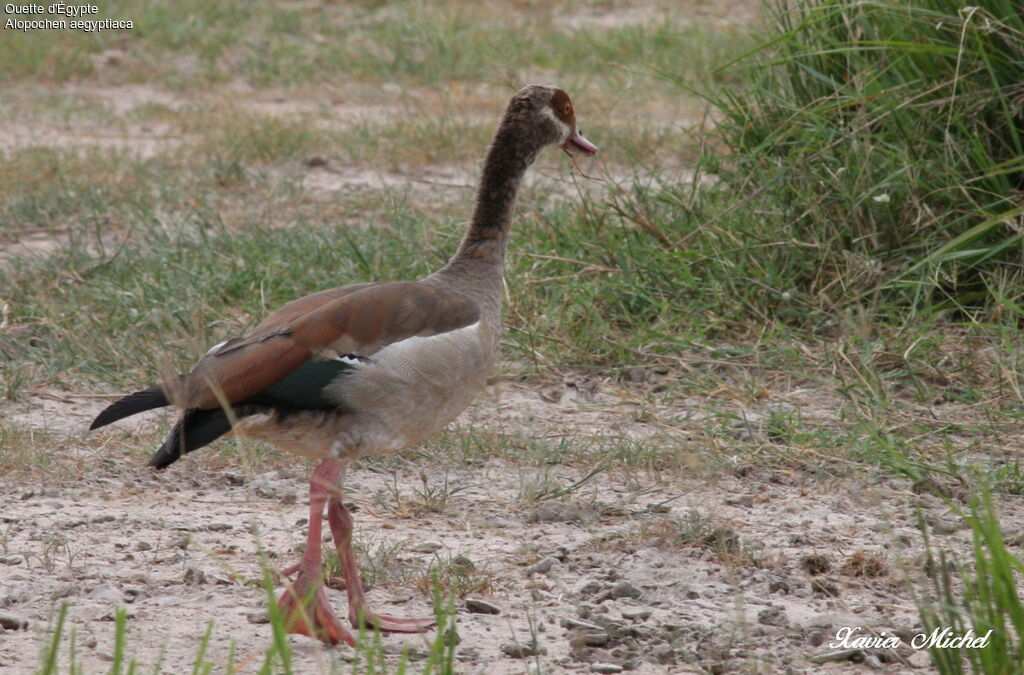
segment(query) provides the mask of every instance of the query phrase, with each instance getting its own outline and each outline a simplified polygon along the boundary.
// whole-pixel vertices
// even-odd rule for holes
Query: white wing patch
[[[417,336],[395,342],[374,353],[351,377],[339,378],[338,390],[334,392],[328,387],[328,393],[346,401],[355,409],[371,411],[384,415],[387,424],[404,430],[395,438],[435,428],[435,424],[444,424],[464,409],[476,395],[482,382],[490,375],[493,345],[481,323],[477,323],[429,337]]]
[[[443,363],[452,350],[469,349],[480,342],[480,322],[478,321],[465,327],[432,336],[415,336],[390,344],[373,355],[372,360],[385,365],[397,362],[402,363],[415,364],[425,359],[429,359]]]
[[[393,343],[373,355],[372,360],[381,370],[381,381],[390,380],[393,386],[412,387],[426,385],[438,391],[448,391],[477,374],[483,364],[487,350],[480,322],[430,337],[416,336]]]
[[[210,355],[216,352],[228,342],[228,340],[224,340],[210,348],[206,353],[206,355]]]

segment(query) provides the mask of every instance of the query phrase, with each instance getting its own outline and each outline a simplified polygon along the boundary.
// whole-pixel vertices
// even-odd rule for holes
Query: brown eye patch
[[[571,123],[573,112],[573,108],[567,93],[560,89],[556,89],[551,100],[551,106],[557,117],[567,123]]]

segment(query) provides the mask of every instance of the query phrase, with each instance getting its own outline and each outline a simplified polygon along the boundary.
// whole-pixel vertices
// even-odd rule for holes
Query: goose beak
[[[572,154],[582,154],[588,156],[592,156],[597,153],[598,148],[584,137],[575,127],[561,147]]]

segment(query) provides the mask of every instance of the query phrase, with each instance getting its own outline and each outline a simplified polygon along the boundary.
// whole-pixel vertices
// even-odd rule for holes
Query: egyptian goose
[[[424,632],[434,624],[433,618],[395,618],[368,610],[351,544],[353,521],[341,498],[346,466],[362,456],[403,451],[442,429],[476,398],[494,368],[501,329],[502,273],[516,193],[524,173],[545,146],[557,144],[571,153],[592,155],[598,150],[579,131],[569,96],[561,89],[531,84],[510,100],[486,157],[471,223],[455,255],[442,269],[418,281],[355,284],[323,291],[290,302],[256,326],[247,336],[229,339],[208,351],[188,373],[118,400],[95,417],[91,430],[140,412],[170,405],[182,410],[179,420],[149,463],[159,470],[232,430],[290,452],[320,460],[310,481],[308,538],[301,562],[283,572],[297,575],[278,602],[292,632],[355,646],[354,636],[335,617],[321,583],[321,530],[324,507],[346,584],[350,622],[392,632]]]

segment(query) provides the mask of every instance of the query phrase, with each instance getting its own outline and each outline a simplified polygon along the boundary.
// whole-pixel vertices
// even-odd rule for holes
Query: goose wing
[[[418,282],[390,282],[349,287],[320,293],[289,303],[262,322],[247,336],[229,340],[206,354],[189,373],[163,385],[169,401],[182,409],[211,409],[245,401],[269,390],[279,396],[289,392],[301,399],[307,399],[332,379],[316,373],[341,372],[352,365],[352,359],[365,358],[390,345],[409,338],[438,335],[473,324],[478,320],[480,311],[475,302],[463,294]],[[292,377],[302,369],[308,377]],[[310,364],[329,363],[318,369]]]

